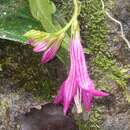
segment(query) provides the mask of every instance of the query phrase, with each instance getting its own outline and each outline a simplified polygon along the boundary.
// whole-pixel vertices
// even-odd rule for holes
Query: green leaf
[[[41,23],[45,29],[49,32],[53,32],[57,30],[58,28],[57,29],[56,24],[55,26],[52,19],[52,15],[55,13],[56,9],[55,5],[50,1],[48,0],[29,0],[29,4],[30,6],[31,12],[34,18],[41,22]]]
[[[37,29],[42,27],[40,23],[33,19],[29,11],[29,7],[27,1],[22,0],[3,0],[1,1],[0,2],[0,38],[5,39],[13,40],[14,41],[18,41],[24,43],[26,40],[24,36],[23,35],[25,32],[33,28]]]
[[[55,13],[56,9],[54,3],[48,0],[29,0],[29,4],[27,0],[0,0],[0,38],[5,39],[16,41],[23,43],[25,43],[27,39],[22,35],[26,33],[26,32],[32,29],[39,30],[41,30],[49,32],[55,32],[55,31],[60,29],[61,27],[61,26],[56,19],[54,21],[53,14]],[[66,38],[63,43],[62,46],[62,47],[58,54],[58,58],[63,62],[66,63],[67,59],[65,59],[65,57],[67,50],[66,43],[68,40],[68,38]],[[31,12],[30,14],[30,10],[29,5],[31,8]]]

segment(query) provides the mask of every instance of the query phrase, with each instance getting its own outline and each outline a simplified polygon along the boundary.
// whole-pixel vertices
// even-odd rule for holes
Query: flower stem
[[[57,32],[54,33],[58,34],[63,33],[67,31],[72,24],[72,23],[76,21],[74,20],[77,20],[77,16],[79,15],[79,11],[78,2],[79,4],[78,0],[73,0],[74,8],[74,12],[72,17],[68,24],[62,29]]]

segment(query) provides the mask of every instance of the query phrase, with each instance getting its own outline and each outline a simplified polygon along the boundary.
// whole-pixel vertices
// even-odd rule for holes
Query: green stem
[[[78,2],[78,0],[73,0],[74,8],[74,12],[72,17],[69,23],[62,29],[57,32],[55,32],[55,34],[59,34],[67,31],[72,24],[72,23],[76,21],[74,20],[77,20],[77,17],[79,13]]]

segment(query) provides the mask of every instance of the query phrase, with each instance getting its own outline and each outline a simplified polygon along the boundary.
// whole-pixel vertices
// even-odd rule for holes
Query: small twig
[[[105,5],[103,0],[101,0],[102,6],[102,8],[108,17],[113,21],[120,25],[121,32],[121,36],[123,39],[127,44],[130,49],[130,43],[126,37],[123,30],[123,26],[121,22],[112,17],[105,9]]]

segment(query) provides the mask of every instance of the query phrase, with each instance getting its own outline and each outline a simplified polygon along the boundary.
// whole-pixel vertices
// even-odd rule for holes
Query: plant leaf
[[[3,0],[1,1],[0,2],[0,38],[5,39],[13,40],[14,41],[18,41],[24,43],[25,43],[26,40],[24,36],[23,35],[25,32],[33,28],[37,29],[42,27],[39,22],[38,22],[32,18],[30,13],[29,11],[29,7],[27,3],[27,1],[22,0]]]
[[[55,32],[55,31],[60,29],[61,27],[61,26],[58,22],[58,20],[54,20],[52,17],[56,10],[55,6],[51,1],[47,0],[29,0],[29,4],[27,0],[0,0],[0,38],[5,39],[11,40],[13,41],[17,41],[22,43],[26,43],[26,40],[24,36],[22,35],[26,32],[32,29],[39,30],[41,30],[49,32]],[[58,58],[63,62],[66,63],[67,59],[65,59],[65,56],[67,51],[66,47],[67,48],[65,43],[69,40],[68,39],[67,37],[64,41],[64,44],[62,44],[62,48],[60,50],[58,54]],[[29,5],[31,8],[31,14],[30,12]],[[33,18],[32,16],[33,14]]]
[[[56,9],[55,5],[50,1],[48,0],[29,0],[30,9],[32,14],[34,18],[41,22],[42,26],[49,32],[53,32],[57,30],[58,28],[56,26],[56,24],[55,26],[52,19],[52,15],[55,13]]]

